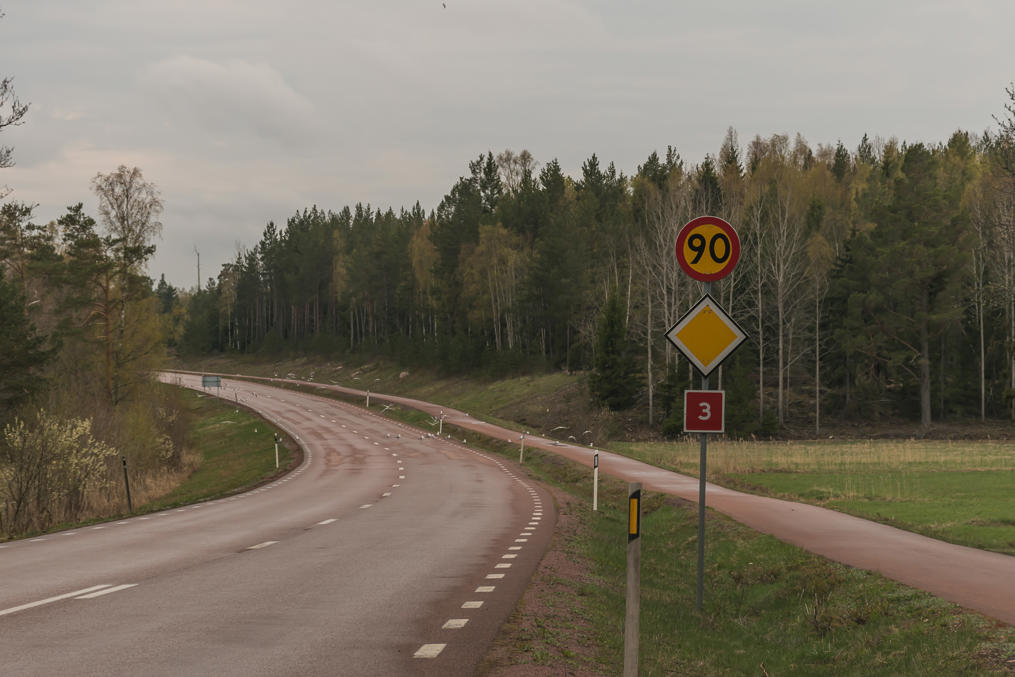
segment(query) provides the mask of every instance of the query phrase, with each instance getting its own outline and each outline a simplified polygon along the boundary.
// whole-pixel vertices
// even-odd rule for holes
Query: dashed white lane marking
[[[424,644],[414,653],[414,658],[436,658],[447,645],[442,643],[439,644],[435,643],[433,644]]]
[[[121,585],[112,587],[76,597],[75,599],[91,599],[108,594],[116,592],[137,586],[139,584],[123,584]]]
[[[264,548],[278,543],[278,541],[267,541],[251,546],[246,549],[250,550],[254,550]]]
[[[384,492],[383,494],[382,492],[382,497],[389,497],[391,496],[391,492]]]
[[[518,554],[505,554],[500,557],[503,559],[509,559],[516,558]]]
[[[398,479],[406,479],[406,476],[404,475],[399,475]]]
[[[93,529],[91,530],[100,530],[106,528],[103,526],[96,526],[91,528]]]
[[[393,484],[392,486],[393,488],[397,488],[400,487],[400,484]]]
[[[48,539],[44,538],[37,538],[29,541],[29,542],[33,543],[42,542]]]
[[[484,577],[489,580],[502,579],[505,577],[505,574],[499,574],[493,573],[495,574],[488,574]]]
[[[323,520],[317,523],[319,525],[325,525],[330,524],[338,520],[335,519],[337,518],[331,518]]]
[[[478,586],[475,591],[477,593],[486,593],[493,592],[496,586]]]
[[[370,507],[372,507],[373,504],[365,504],[360,506],[360,509],[366,509]]]
[[[100,584],[76,591],[64,594],[6,609],[0,611],[0,616],[3,616],[65,599],[71,598],[105,588],[110,587],[110,584]]]
[[[522,549],[522,546],[511,546],[507,549],[513,551]]]
[[[118,525],[127,525],[128,523],[129,522],[123,521],[115,523]]]
[[[528,542],[528,539],[526,538],[517,538],[516,537],[515,542],[519,543],[523,543]]]
[[[466,609],[474,609],[482,607],[484,601],[467,601],[463,603],[461,608]]]
[[[509,568],[512,566],[511,563],[497,563],[494,568]]]
[[[442,627],[442,629],[459,629],[464,627],[468,623],[468,619],[457,618],[459,619],[448,619]]]

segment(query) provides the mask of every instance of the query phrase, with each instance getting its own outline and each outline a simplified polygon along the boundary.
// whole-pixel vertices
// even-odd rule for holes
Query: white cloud
[[[277,70],[264,63],[252,63],[239,59],[216,61],[185,55],[179,55],[153,63],[142,72],[142,84],[162,101],[177,118],[188,118],[215,135],[253,133],[262,138],[270,138],[288,143],[309,140],[316,131],[316,111],[312,102],[292,88]]]

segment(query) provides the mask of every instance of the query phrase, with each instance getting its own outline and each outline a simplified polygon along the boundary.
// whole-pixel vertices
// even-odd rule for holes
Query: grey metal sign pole
[[[705,547],[705,510],[706,488],[707,446],[708,434],[700,433],[699,481],[697,565],[696,607],[699,612],[703,609],[704,565]],[[709,380],[708,376],[702,376],[701,383],[702,390],[709,390]],[[704,282],[704,294],[711,294],[711,282]]]

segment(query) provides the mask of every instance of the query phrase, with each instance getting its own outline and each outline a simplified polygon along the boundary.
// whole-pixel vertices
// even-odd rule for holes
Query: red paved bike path
[[[707,483],[706,502],[708,506],[756,530],[843,564],[869,570],[1010,624],[1015,624],[1015,557],[952,544],[816,506],[743,493]],[[646,490],[657,491],[697,502],[699,480],[605,451],[598,451],[600,471],[629,482],[641,482]],[[490,436],[518,443],[519,433],[472,418],[467,413],[410,398],[372,393],[370,399],[400,404],[438,416],[443,412],[446,422]],[[597,450],[558,442],[537,436],[526,435],[525,445],[555,453],[590,467]],[[269,380],[309,385],[364,397],[364,392],[355,389],[280,379]]]

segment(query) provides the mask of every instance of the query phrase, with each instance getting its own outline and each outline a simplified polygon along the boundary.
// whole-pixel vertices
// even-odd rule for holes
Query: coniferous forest
[[[126,462],[140,490],[156,495],[167,477],[188,472],[181,405],[152,382],[167,356],[254,355],[267,360],[303,354],[394,362],[449,373],[494,376],[557,371],[585,374],[592,402],[667,436],[682,431],[682,390],[699,387],[696,371],[663,336],[701,296],[702,286],[682,272],[674,253],[678,230],[697,215],[719,216],[736,227],[743,248],[734,272],[713,285],[712,294],[750,336],[711,381],[727,393],[726,430],[735,435],[822,434],[822,425],[1015,421],[1015,94],[1013,87],[996,129],[977,135],[959,131],[940,144],[864,136],[852,150],[844,144],[811,146],[799,135],[740,140],[731,127],[715,153],[692,165],[673,146],[650,154],[630,175],[592,153],[571,176],[553,159],[539,161],[526,151],[479,154],[434,208],[379,209],[369,205],[300,208],[284,224],[266,223],[262,237],[200,286],[186,291],[146,275],[161,229],[162,196],[137,167],[96,174],[91,184],[100,208],[95,219],[78,203],[47,225],[33,222],[34,206],[0,196],[0,367],[0,460],[4,495],[0,531],[14,535],[97,512],[118,499],[115,479]],[[28,109],[13,97],[8,80],[0,97],[13,102],[0,127],[18,124]],[[12,148],[0,147],[0,166],[12,165]]]
[[[662,337],[701,294],[701,286],[682,273],[673,252],[680,226],[700,214],[717,215],[737,227],[743,246],[739,265],[712,292],[751,337],[723,367],[719,384],[727,390],[736,431],[772,431],[789,421],[819,428],[826,411],[841,419],[932,421],[1015,417],[1015,157],[1010,119],[994,134],[954,133],[944,144],[909,143],[864,136],[854,150],[843,145],[811,147],[801,136],[756,137],[742,146],[731,128],[715,154],[692,166],[672,147],[651,154],[629,176],[592,153],[577,176],[565,175],[556,159],[540,163],[527,152],[484,153],[473,159],[436,208],[384,209],[358,203],[335,211],[314,205],[298,211],[283,225],[268,223],[261,238],[191,296],[178,347],[183,353],[300,351],[381,354],[408,365],[439,365],[444,371],[500,374],[525,369],[590,370],[593,395],[613,409],[640,407],[653,425],[673,416],[680,389],[697,385],[693,368]]]

